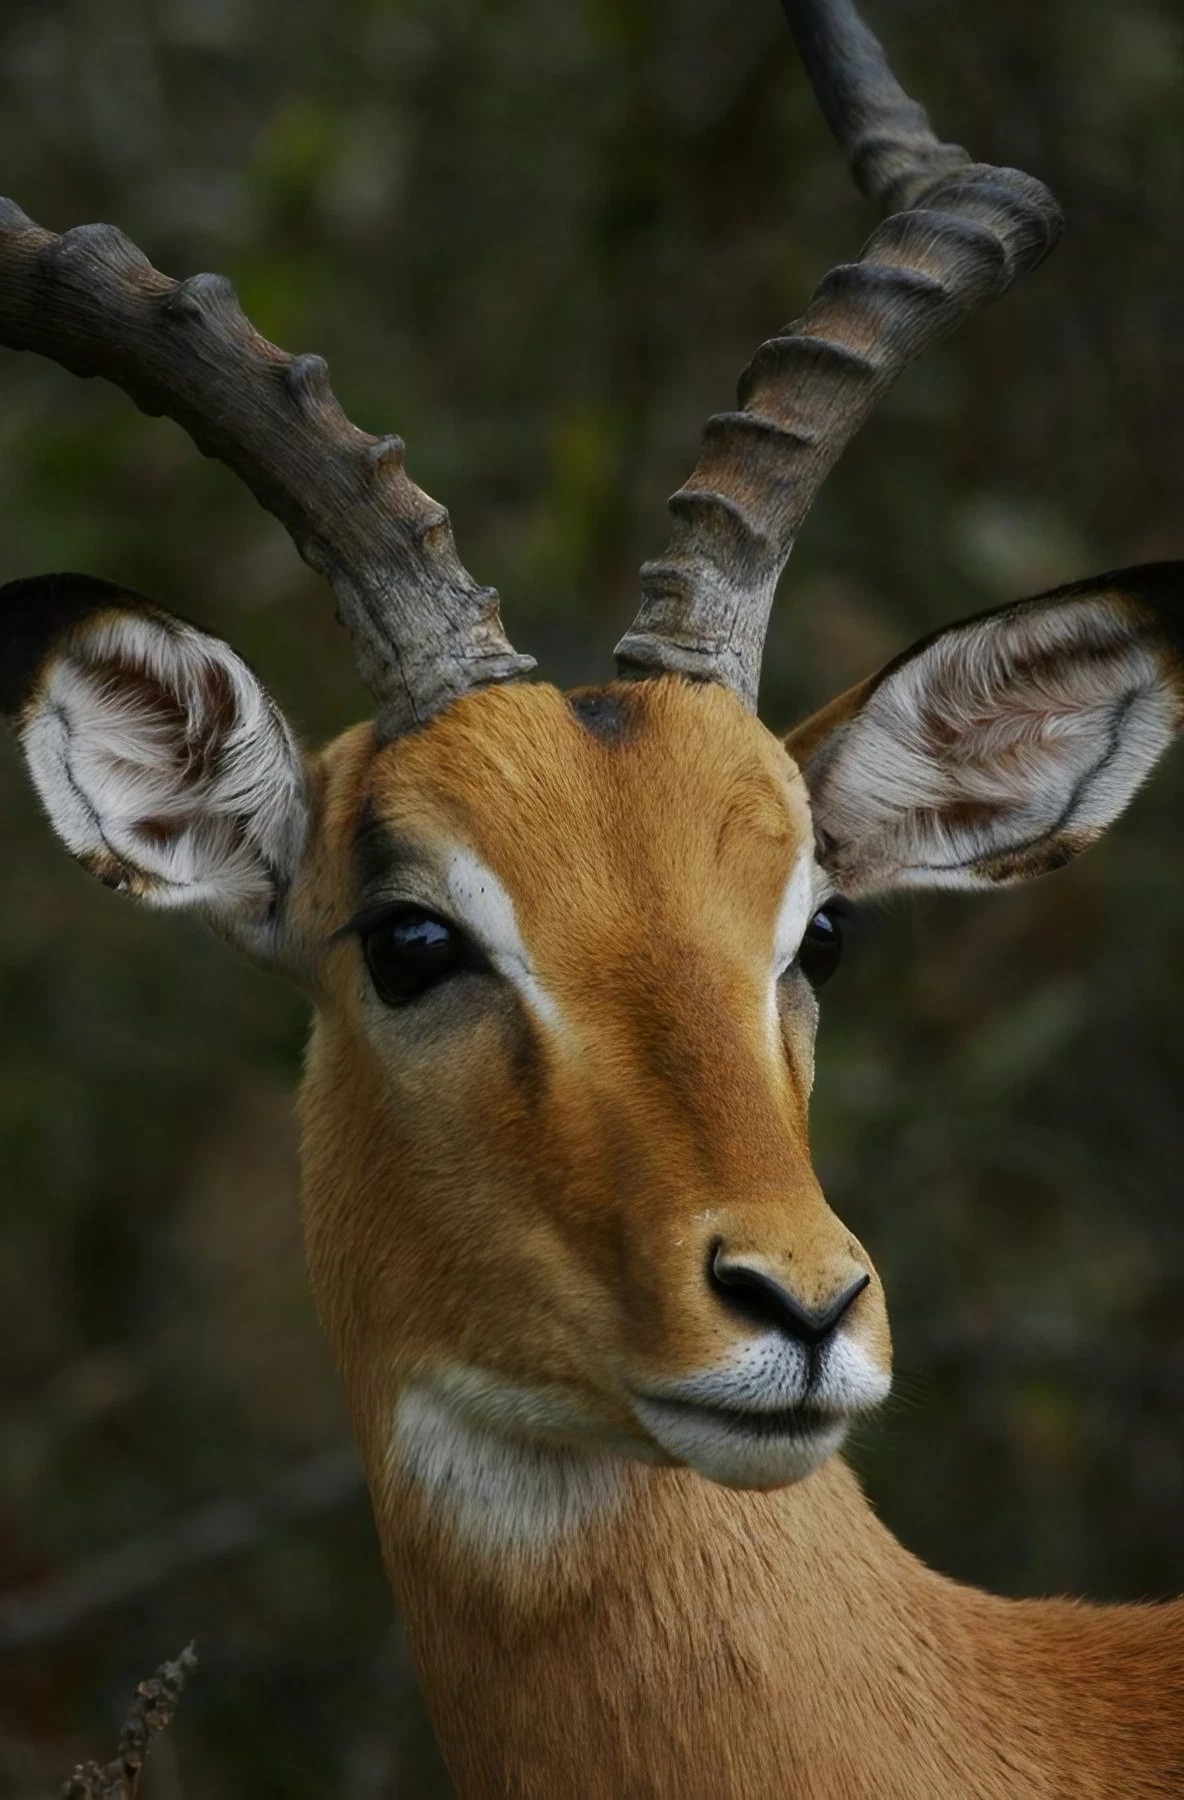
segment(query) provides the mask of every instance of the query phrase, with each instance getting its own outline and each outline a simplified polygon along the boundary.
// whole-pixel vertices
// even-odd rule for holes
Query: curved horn
[[[762,346],[740,381],[738,409],[709,419],[696,469],[670,502],[675,528],[663,557],[642,567],[642,609],[617,649],[618,669],[629,677],[676,671],[725,683],[755,710],[762,650],[776,583],[824,476],[896,377],[913,358],[1043,260],[1061,235],[1061,210],[1045,186],[1022,172],[973,163],[962,149],[938,141],[923,109],[903,92],[850,0],[782,0],[820,106],[866,195],[895,210],[873,233],[858,261],[829,271],[804,315]]]
[[[351,425],[331,391],[326,363],[316,355],[290,356],[261,337],[241,310],[232,285],[222,277],[200,274],[178,283],[159,273],[124,235],[109,225],[91,225],[56,236],[32,223],[12,201],[0,199],[0,344],[45,355],[80,376],[102,375],[123,389],[144,412],[174,418],[203,452],[226,463],[288,530],[304,560],[331,582],[340,618],[354,642],[359,672],[379,705],[378,732],[385,738],[421,722],[471,688],[514,679],[533,668],[533,660],[515,653],[502,632],[496,590],[477,585],[457,557],[447,511],[415,485],[405,473],[403,443],[395,436],[376,438]]]

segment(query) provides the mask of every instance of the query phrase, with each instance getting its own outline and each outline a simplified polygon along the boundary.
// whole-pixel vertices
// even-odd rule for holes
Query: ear
[[[103,882],[155,906],[194,907],[245,948],[266,956],[274,945],[276,920],[303,853],[308,815],[301,758],[289,728],[250,670],[226,644],[170,616],[143,598],[87,576],[59,575],[12,583],[0,590],[0,702],[19,740],[34,785],[55,831],[80,862]]]
[[[1184,722],[1184,563],[1152,565],[1111,574],[964,621],[923,640],[882,671],[798,727],[785,741],[810,789],[819,859],[841,890],[855,896],[921,886],[972,888],[1012,883],[1059,867],[1084,850],[1119,816]]]

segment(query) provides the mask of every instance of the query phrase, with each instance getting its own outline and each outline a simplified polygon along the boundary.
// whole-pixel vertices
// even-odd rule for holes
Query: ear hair
[[[810,788],[820,859],[844,891],[857,895],[918,886],[979,887],[1010,883],[1057,868],[1087,848],[1121,813],[1184,722],[1184,564],[1164,564],[1110,574],[974,618],[934,634],[791,733],[786,741]]]
[[[59,576],[12,584],[0,592],[0,618],[6,643],[4,697],[33,782],[55,830],[78,859],[103,882],[157,906],[196,906],[219,922],[258,927],[270,919],[298,867],[308,824],[301,756],[284,719],[247,666],[226,644],[167,614],[142,597],[85,577]]]

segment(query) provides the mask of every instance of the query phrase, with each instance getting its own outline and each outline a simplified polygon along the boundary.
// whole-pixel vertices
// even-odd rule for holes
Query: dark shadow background
[[[501,588],[510,632],[558,680],[598,677],[634,607],[636,564],[665,541],[664,497],[689,470],[701,418],[725,403],[747,357],[871,227],[813,110],[773,0],[0,0],[0,185],[46,226],[115,219],[170,273],[225,269],[267,336],[328,355],[344,406],[363,427],[404,433],[415,478],[450,504],[465,562]],[[143,1787],[147,1800],[428,1798],[446,1793],[392,1617],[338,1392],[302,1281],[292,1105],[305,1026],[302,1002],[182,921],[145,914],[98,888],[49,840],[9,744],[0,753],[0,1393],[0,1793],[53,1794],[79,1754],[109,1754],[133,1682],[195,1635],[202,1669]],[[825,1003],[815,1133],[828,1192],[885,1273],[897,1337],[900,1394],[856,1451],[875,1502],[908,1544],[944,1570],[1007,1592],[1150,1596],[1184,1588],[1184,1207],[1183,1198],[1184,758],[1176,759],[1095,854],[1026,893],[905,903],[868,924]],[[867,1],[870,14],[945,133],[1048,178],[1067,206],[1068,239],[1045,270],[904,379],[830,481],[785,582],[767,659],[764,716],[785,725],[942,620],[1107,567],[1183,553],[1184,18],[1172,0]],[[363,705],[328,595],[234,478],[106,388],[0,353],[0,579],[64,566],[123,580],[229,636],[313,740],[338,731]]]

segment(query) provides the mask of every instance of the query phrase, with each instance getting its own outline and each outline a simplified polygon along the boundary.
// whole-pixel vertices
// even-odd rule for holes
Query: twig
[[[78,1766],[62,1790],[62,1800],[133,1800],[138,1791],[140,1774],[154,1737],[170,1725],[186,1680],[198,1664],[194,1644],[190,1643],[175,1660],[162,1663],[153,1675],[140,1683],[120,1735],[116,1758],[103,1768],[93,1761]]]

